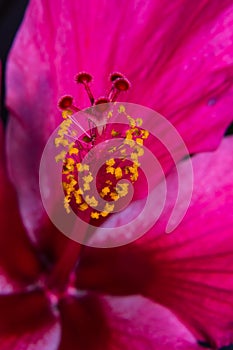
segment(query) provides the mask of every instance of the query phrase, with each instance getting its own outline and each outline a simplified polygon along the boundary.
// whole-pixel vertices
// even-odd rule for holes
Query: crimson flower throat
[[[149,132],[141,127],[143,122],[141,118],[134,118],[128,114],[123,104],[114,104],[120,93],[129,89],[130,83],[121,73],[112,73],[110,79],[112,86],[107,96],[95,99],[90,88],[92,78],[90,74],[82,72],[76,76],[76,82],[84,85],[92,106],[83,111],[74,104],[73,96],[65,96],[60,99],[59,104],[64,120],[60,126],[55,142],[56,147],[63,147],[62,151],[55,157],[56,162],[63,161],[62,180],[64,195],[64,206],[68,214],[72,210],[87,222],[99,223],[111,213],[122,210],[133,196],[133,185],[138,179],[140,175],[140,157],[144,154],[143,145],[144,140],[148,138]],[[126,123],[117,122],[120,116],[125,116]]]

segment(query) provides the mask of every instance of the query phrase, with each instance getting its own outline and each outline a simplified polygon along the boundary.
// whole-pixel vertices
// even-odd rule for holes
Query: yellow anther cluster
[[[108,195],[111,191],[109,186],[106,186],[101,190],[100,195],[102,198]]]
[[[69,195],[75,191],[75,186],[77,185],[77,181],[71,176],[70,177],[70,182],[63,182],[63,188],[67,195]]]
[[[111,166],[108,166],[106,169],[106,173],[109,173],[113,175],[115,172],[115,168]]]
[[[136,138],[136,143],[140,145],[143,145],[143,139],[139,138]]]
[[[60,161],[64,161],[66,156],[67,152],[69,152],[69,155],[76,154],[78,154],[78,150],[75,146],[74,142],[70,142],[67,137],[70,134],[69,129],[72,123],[72,120],[68,118],[70,114],[66,111],[66,114],[63,116],[65,120],[62,122],[58,131],[58,137],[55,138],[54,142],[56,147],[63,146],[61,147],[66,148],[66,150],[62,149],[62,150],[55,158],[56,162]]]
[[[64,206],[68,214],[69,212],[70,214],[70,208],[69,204],[71,200],[71,197],[74,191],[75,191],[75,187],[77,183],[77,181],[70,175],[68,178],[69,181],[70,179],[70,182],[63,182],[63,188],[66,194],[64,200]]]
[[[55,161],[57,162],[62,161],[64,161],[65,158],[67,153],[65,150],[63,150],[55,157]]]
[[[84,193],[79,193],[79,190],[73,192],[75,198],[76,204],[81,204],[82,202],[82,196],[80,195]]]
[[[106,169],[106,173],[109,174],[110,174],[114,175],[116,179],[121,179],[122,177],[122,169],[119,167],[114,168],[115,162],[116,161],[112,158],[108,160],[104,163],[107,165]]]
[[[112,117],[113,113],[112,111],[109,111],[107,117],[110,118]]]
[[[117,193],[120,197],[124,197],[128,194],[128,190],[129,184],[127,183],[119,183],[121,184],[117,184],[116,189]]]
[[[137,118],[136,121],[136,125],[140,127],[141,125],[142,127],[143,122],[142,118]]]
[[[124,105],[120,105],[118,109],[118,112],[121,113],[125,113],[125,109]]]
[[[69,195],[65,196],[64,201],[64,208],[65,208],[67,213],[70,213],[70,208],[69,204],[71,199],[71,196],[67,196]]]
[[[89,171],[89,165],[87,164],[78,163],[77,162],[76,167],[79,172],[88,171]]]
[[[111,136],[116,137],[119,135],[119,132],[118,132],[113,129],[111,132]]]
[[[120,198],[119,194],[118,194],[115,192],[111,192],[110,194],[110,198],[115,201],[116,201]]]
[[[55,140],[55,146],[57,147],[61,145],[61,146],[65,147],[69,145],[69,141],[68,140],[63,138],[64,137],[57,137]]]
[[[111,166],[110,167],[114,165],[115,164],[115,160],[112,158],[110,159],[105,162],[107,166]]]
[[[92,182],[93,181],[93,177],[91,173],[89,171],[89,174],[85,176],[82,177],[82,178],[84,182],[84,183],[88,183],[88,184]]]
[[[124,176],[133,183],[138,180],[140,163],[139,159],[144,153],[143,145],[145,139],[149,138],[149,132],[141,128],[143,122],[141,118],[134,118],[127,114],[125,106],[120,105],[118,109],[118,113],[122,113],[127,117],[129,128],[125,131],[120,132],[113,129],[110,131],[111,137],[116,138],[120,135],[125,137],[119,146],[113,146],[107,151],[111,153],[110,158],[105,161],[105,174],[106,178],[99,192],[99,196],[105,199],[105,204],[102,210],[98,210],[99,198],[95,198],[91,193],[91,186],[93,186],[94,175],[92,173],[88,164],[82,163],[82,151],[78,147],[79,143],[69,142],[69,137],[73,138],[77,136],[76,131],[70,129],[72,122],[69,111],[63,111],[63,116],[64,120],[60,127],[58,134],[54,141],[56,147],[63,147],[62,151],[55,158],[56,162],[63,161],[63,168],[62,172],[63,178],[63,187],[65,195],[64,202],[64,207],[69,214],[71,210],[71,201],[77,205],[77,209],[81,211],[89,210],[90,219],[98,220],[107,216],[114,211],[115,202],[129,193],[129,183],[122,180]],[[82,184],[78,184],[78,174],[81,175]],[[114,115],[111,110],[108,114],[108,119]],[[118,154],[114,157],[114,153]],[[121,180],[120,184],[117,180]]]
[[[129,145],[131,148],[134,147],[135,143],[135,141],[131,139],[125,139],[124,142],[125,145]]]
[[[79,205],[78,209],[79,207],[79,210],[84,211],[88,209],[88,204],[86,203],[81,203],[83,204]]]
[[[72,146],[69,150],[69,155],[73,155],[73,154],[77,155],[79,151],[78,148]]]
[[[72,112],[67,110],[63,111],[62,112],[62,118],[65,119],[69,118],[72,114]]]
[[[94,196],[90,197],[88,194],[86,197],[85,195],[85,200],[88,205],[92,207],[96,207],[98,204],[98,202]]]
[[[68,174],[74,171],[75,162],[73,158],[65,158],[64,163],[63,170],[63,174]]]
[[[146,130],[141,130],[141,135],[142,139],[147,139],[149,136],[149,132]]]
[[[104,208],[103,211],[99,212],[91,212],[91,218],[95,219],[99,219],[101,217],[106,217],[110,214],[109,213],[113,212],[114,208],[114,204],[106,203]]]
[[[119,167],[118,167],[115,169],[115,173],[114,174],[117,180],[122,178],[122,169]]]

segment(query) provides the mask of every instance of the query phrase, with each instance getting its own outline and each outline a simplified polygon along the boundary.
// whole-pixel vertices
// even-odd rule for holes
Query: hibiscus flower
[[[53,1],[31,1],[22,26],[15,41],[8,63],[8,104],[11,115],[7,137],[7,161],[11,179],[17,191],[24,229],[20,221],[14,193],[6,178],[6,170],[3,170],[1,205],[3,220],[1,271],[2,280],[0,336],[2,349],[17,349],[34,345],[35,349],[186,349],[198,349],[201,344],[217,349],[233,342],[232,315],[232,260],[231,235],[232,213],[228,210],[232,204],[232,138],[225,139],[217,151],[193,156],[194,190],[190,207],[183,221],[170,236],[164,235],[170,205],[174,200],[174,171],[167,174],[168,197],[165,209],[157,224],[142,238],[127,246],[106,250],[83,247],[67,239],[49,222],[41,201],[38,182],[39,162],[48,136],[61,121],[55,106],[59,97],[67,93],[76,96],[77,88],[70,80],[78,70],[89,70],[98,82],[95,94],[100,96],[105,90],[105,76],[113,71],[123,71],[134,85],[125,97],[128,101],[152,107],[167,117],[182,136],[190,153],[213,151],[219,144],[226,128],[232,119],[232,64],[233,56],[231,44],[232,5],[230,1],[208,3],[203,1],[193,4],[186,1],[172,3],[130,1],[120,10],[116,3],[64,1],[59,0],[54,7]],[[141,204],[140,200],[133,203],[123,212],[111,216],[107,221],[118,227],[126,215],[130,219]],[[193,335],[166,309],[155,302],[167,307],[183,322]],[[187,160],[178,165],[185,176],[187,169]],[[85,106],[87,101],[80,91],[79,101]],[[14,259],[13,265],[9,251],[5,247],[12,247]]]

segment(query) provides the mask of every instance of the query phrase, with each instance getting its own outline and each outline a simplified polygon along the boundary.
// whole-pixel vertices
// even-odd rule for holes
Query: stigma
[[[130,83],[126,77],[122,74],[118,72],[115,72],[110,75],[109,79],[111,83],[111,87],[110,90],[106,96],[102,96],[97,98],[94,98],[91,88],[91,84],[94,78],[89,73],[85,72],[80,72],[75,76],[75,80],[77,84],[82,84],[87,94],[90,101],[91,106],[95,106],[105,104],[109,102],[115,102],[122,91],[123,92],[128,91],[130,87]],[[72,96],[66,95],[61,98],[58,103],[58,106],[61,110],[66,111],[73,113],[80,111],[80,108],[74,105],[74,100]]]

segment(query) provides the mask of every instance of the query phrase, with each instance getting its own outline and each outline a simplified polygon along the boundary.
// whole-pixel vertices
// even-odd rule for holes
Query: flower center
[[[64,121],[61,125],[55,143],[56,147],[62,146],[68,148],[56,156],[56,162],[63,161],[62,180],[64,192],[64,206],[68,214],[72,210],[84,220],[98,226],[111,213],[121,210],[126,200],[131,195],[130,186],[136,182],[140,174],[140,165],[139,158],[144,154],[143,145],[144,140],[149,137],[149,132],[141,128],[142,119],[128,116],[124,106],[120,105],[117,112],[120,116],[124,114],[127,124],[110,122],[115,112],[111,109],[120,93],[129,90],[130,82],[120,73],[111,73],[110,78],[112,86],[107,96],[94,99],[90,86],[92,79],[90,74],[82,72],[75,77],[76,82],[83,85],[88,95],[92,107],[84,111],[88,124],[88,129],[83,128],[78,119],[80,108],[76,107],[72,96],[63,96],[60,100],[58,106],[63,112]],[[77,128],[81,131],[81,135],[77,135]]]

